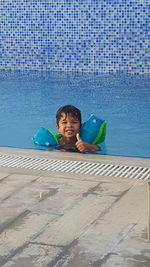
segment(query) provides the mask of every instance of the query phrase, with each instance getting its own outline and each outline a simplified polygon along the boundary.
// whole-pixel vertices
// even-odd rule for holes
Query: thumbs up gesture
[[[102,149],[98,146],[94,144],[89,144],[85,142],[80,138],[79,133],[76,134],[77,143],[76,141],[75,145],[80,152],[95,151],[101,150]]]
[[[77,141],[82,141],[82,139],[80,137],[79,133],[76,134]]]
[[[80,138],[79,133],[77,133],[76,136],[77,142],[75,144],[77,148],[80,152],[85,152],[89,150],[88,147],[89,149],[89,144],[85,142]]]

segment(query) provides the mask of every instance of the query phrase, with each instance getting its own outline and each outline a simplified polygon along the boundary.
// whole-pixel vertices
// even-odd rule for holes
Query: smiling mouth
[[[69,134],[73,134],[75,132],[71,130],[67,130],[66,133]]]

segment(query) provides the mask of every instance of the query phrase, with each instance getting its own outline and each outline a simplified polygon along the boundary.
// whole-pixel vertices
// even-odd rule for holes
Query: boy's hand
[[[79,133],[76,134],[77,141],[75,145],[76,145],[77,149],[81,152],[89,151],[88,150],[87,146],[88,144],[84,142],[83,142],[79,135]]]
[[[80,138],[79,133],[76,134],[77,142],[75,144],[77,148],[80,152],[94,151],[98,151],[100,149],[97,145],[89,144],[85,142]]]

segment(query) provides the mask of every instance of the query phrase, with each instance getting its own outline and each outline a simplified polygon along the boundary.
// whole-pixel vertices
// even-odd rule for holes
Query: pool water
[[[80,109],[82,113],[82,120],[85,121],[92,112],[97,116],[108,121],[106,141],[102,146],[101,154],[128,156],[141,157],[150,157],[150,94],[149,79],[148,75],[133,75],[120,73],[114,74],[71,73],[47,72],[19,72],[0,71],[0,90],[1,94],[0,101],[0,146],[6,146],[24,148],[37,148],[32,141],[32,137],[39,127],[44,127],[56,132],[55,121],[55,115],[58,108],[63,105],[70,104],[74,105]]]

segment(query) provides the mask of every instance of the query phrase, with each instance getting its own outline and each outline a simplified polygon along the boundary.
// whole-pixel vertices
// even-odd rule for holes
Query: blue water
[[[31,138],[40,127],[48,128],[56,132],[55,121],[55,113],[60,106],[68,104],[72,104],[81,109],[83,121],[87,119],[92,112],[99,117],[108,121],[106,142],[103,146],[102,154],[142,157],[150,157],[150,91],[148,75],[134,75],[118,73],[119,74],[95,74],[44,72],[12,72],[0,71],[0,146],[6,146],[24,148],[37,148],[32,142]]]

